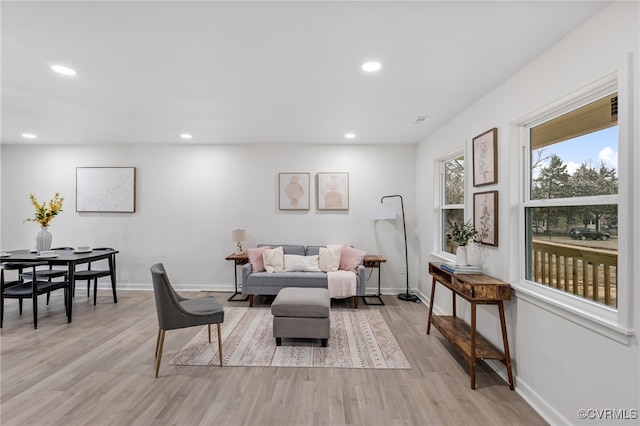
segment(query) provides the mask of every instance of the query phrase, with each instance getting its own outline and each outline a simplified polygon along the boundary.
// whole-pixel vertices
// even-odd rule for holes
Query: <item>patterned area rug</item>
[[[282,339],[282,346],[276,346],[272,331],[272,316],[269,308],[225,307],[225,320],[222,325],[223,357],[223,364],[231,366],[325,367],[348,368],[408,369],[411,367],[379,311],[370,309],[331,309],[331,321],[330,336],[327,347],[322,347],[319,339]],[[219,365],[216,327],[212,325],[212,343],[208,344],[207,329],[205,325],[190,342],[174,358],[170,363],[174,365]]]

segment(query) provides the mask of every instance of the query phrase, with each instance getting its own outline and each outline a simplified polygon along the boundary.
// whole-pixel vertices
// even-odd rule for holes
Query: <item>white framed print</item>
[[[279,191],[278,195],[279,201],[279,210],[310,210],[310,173],[279,173]]]
[[[135,195],[136,167],[76,167],[76,212],[104,212],[131,213],[135,212]]]
[[[317,210],[349,210],[349,174],[345,172],[319,172],[317,175]]]

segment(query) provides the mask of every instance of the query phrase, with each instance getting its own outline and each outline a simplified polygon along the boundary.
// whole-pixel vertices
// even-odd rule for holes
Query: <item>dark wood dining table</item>
[[[68,269],[68,278],[70,286],[70,291],[68,291],[68,322],[72,322],[73,292],[75,285],[74,273],[77,265],[96,261],[106,259],[108,260],[112,286],[114,294],[116,290],[115,255],[120,251],[112,250],[94,249],[88,252],[83,253],[70,250],[55,250],[56,257],[41,257],[37,253],[26,249],[24,250],[8,250],[9,255],[0,258],[0,262],[40,262],[45,261],[51,265],[66,265]]]

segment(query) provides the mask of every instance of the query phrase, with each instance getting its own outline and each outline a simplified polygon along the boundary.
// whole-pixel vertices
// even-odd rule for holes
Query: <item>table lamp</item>
[[[246,242],[246,231],[243,229],[234,229],[236,230],[232,230],[232,241],[236,241],[236,253],[240,255],[243,251],[242,242]]]

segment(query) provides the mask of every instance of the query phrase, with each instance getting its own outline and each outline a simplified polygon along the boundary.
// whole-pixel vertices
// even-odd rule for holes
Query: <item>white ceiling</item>
[[[434,2],[303,2],[158,2],[1,2],[2,70],[1,143],[184,143],[178,136],[185,131],[194,135],[190,143],[344,143],[347,131],[358,135],[348,143],[416,144],[562,38],[608,3],[591,1]],[[77,70],[77,77],[67,77],[51,72],[51,64],[64,64]],[[383,64],[380,72],[370,75],[360,69],[362,62],[377,59]],[[430,116],[423,124],[412,124],[415,116]],[[29,142],[20,136],[27,131],[39,137]]]

